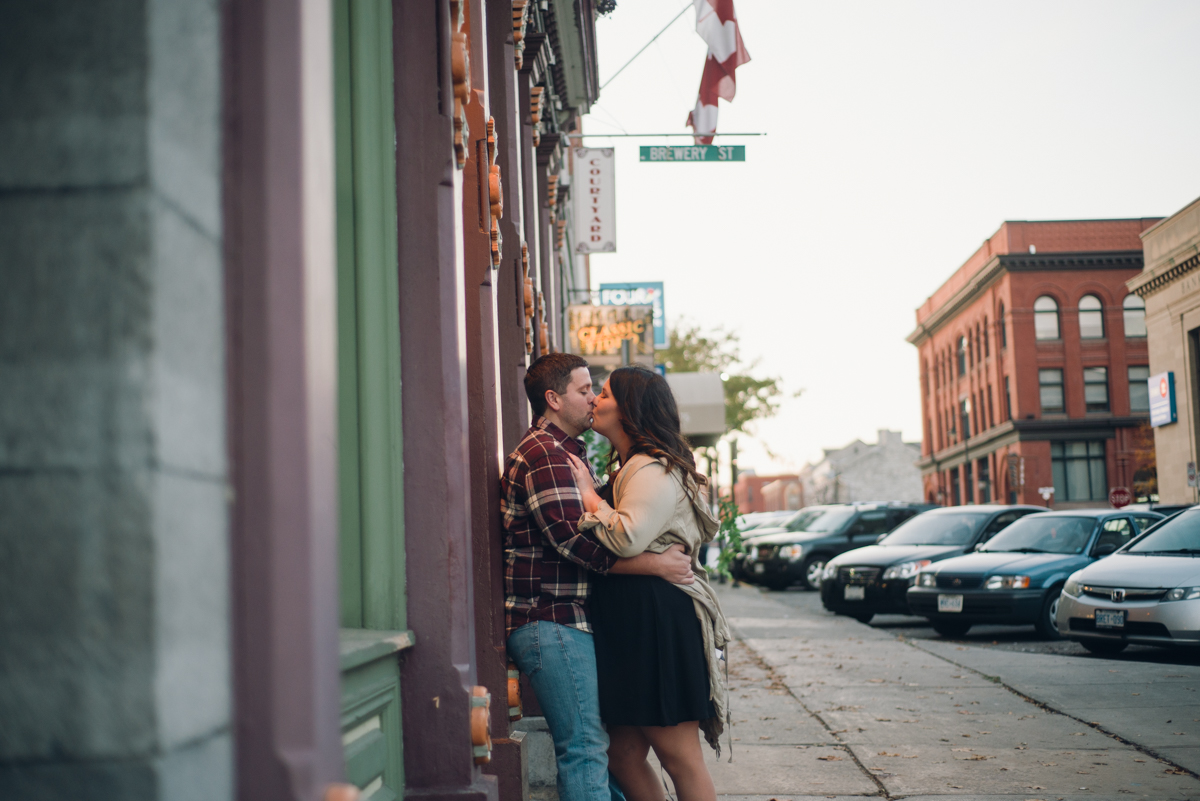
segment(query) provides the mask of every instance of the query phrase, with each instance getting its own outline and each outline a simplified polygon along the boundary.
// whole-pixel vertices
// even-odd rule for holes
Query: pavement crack
[[[746,651],[751,662],[767,675],[767,689],[785,692],[793,698],[805,712],[820,723],[833,739],[835,744],[830,746],[844,751],[857,766],[861,773],[869,778],[878,789],[878,793],[865,795],[860,797],[876,797],[894,801],[897,797],[890,794],[886,787],[879,778],[866,767],[850,745],[842,740],[828,722],[817,712],[812,709],[778,676],[773,667],[752,647],[744,640],[739,637],[738,641]]]
[[[1176,771],[1176,775],[1187,775],[1200,780],[1200,774],[1176,763],[1152,749],[1115,733],[1099,724],[1079,717],[1026,694],[1005,682],[1000,677],[986,674],[976,669],[923,647],[912,640],[902,637],[896,637],[898,641],[957,667],[970,672],[1003,688],[1024,701],[1049,713],[1059,715],[1079,723],[1155,759]]]

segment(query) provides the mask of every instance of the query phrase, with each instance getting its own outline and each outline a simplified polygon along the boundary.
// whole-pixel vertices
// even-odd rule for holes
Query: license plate
[[[960,613],[963,609],[963,595],[948,595],[942,594],[938,596],[938,612],[949,613]]]
[[[1125,610],[1097,610],[1095,613],[1095,624],[1097,628],[1123,628],[1125,624]]]
[[[761,563],[755,563],[753,569],[755,574],[763,574],[765,567],[765,565]]]
[[[861,586],[846,585],[844,588],[844,600],[849,601],[861,601],[865,599],[865,587]]]

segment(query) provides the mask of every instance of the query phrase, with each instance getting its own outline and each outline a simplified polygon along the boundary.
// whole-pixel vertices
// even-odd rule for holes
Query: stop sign
[[[1130,504],[1133,500],[1132,495],[1129,489],[1122,487],[1111,488],[1109,495],[1109,501],[1112,506],[1119,509]]]

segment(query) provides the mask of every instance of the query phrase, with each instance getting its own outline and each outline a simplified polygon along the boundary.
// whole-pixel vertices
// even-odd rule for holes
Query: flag
[[[717,126],[718,98],[733,101],[736,90],[735,69],[751,59],[742,40],[732,0],[693,0],[696,13],[696,31],[708,46],[696,107],[689,115],[686,124],[695,131],[697,144],[711,144]]]

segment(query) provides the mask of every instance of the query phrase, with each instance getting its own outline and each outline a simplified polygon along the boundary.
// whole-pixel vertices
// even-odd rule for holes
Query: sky
[[[857,438],[874,443],[879,429],[901,430],[909,442],[921,439],[917,352],[905,339],[915,326],[914,310],[1005,221],[1168,216],[1200,195],[1200,2],[813,2],[806,0],[734,0],[742,35],[753,61],[738,69],[736,100],[720,103],[719,131],[768,133],[766,137],[718,138],[716,144],[746,144],[746,163],[639,163],[638,145],[691,142],[687,139],[587,139],[588,146],[616,146],[617,253],[591,257],[592,283],[662,280],[668,321],[736,331],[755,374],[779,376],[789,394],[777,417],[756,424],[753,437],[740,436],[740,466],[762,474],[794,470]],[[584,120],[584,132],[680,133],[695,100],[706,52],[690,9],[607,87]],[[615,12],[597,22],[601,84],[687,4],[684,0],[620,0]]]

